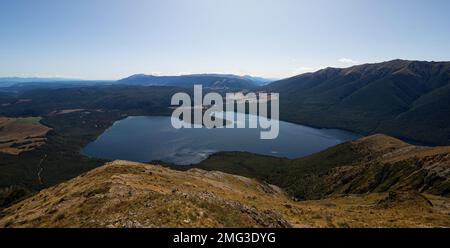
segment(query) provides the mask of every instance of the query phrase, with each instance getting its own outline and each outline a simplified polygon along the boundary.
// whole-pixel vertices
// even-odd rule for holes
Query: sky
[[[84,79],[117,79],[138,73],[158,75],[175,75],[197,73],[228,73],[261,76],[271,78],[283,78],[328,67],[348,67],[356,64],[378,62],[399,58],[403,59],[437,61],[450,61],[450,1],[446,0],[338,0],[128,0],[0,0],[0,76],[43,77],[62,77]]]

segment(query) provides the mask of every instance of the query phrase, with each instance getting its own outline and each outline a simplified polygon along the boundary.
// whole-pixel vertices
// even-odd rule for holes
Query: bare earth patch
[[[64,109],[66,110],[62,110],[56,113],[58,115],[64,114],[68,114],[78,112],[84,111],[84,109]]]

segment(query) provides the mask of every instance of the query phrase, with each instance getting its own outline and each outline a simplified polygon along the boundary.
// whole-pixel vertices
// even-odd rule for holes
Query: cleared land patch
[[[46,143],[46,135],[51,129],[45,126],[40,123],[41,118],[39,117],[16,118],[0,117],[0,153],[4,153],[8,154],[17,155],[23,152],[32,150]]]

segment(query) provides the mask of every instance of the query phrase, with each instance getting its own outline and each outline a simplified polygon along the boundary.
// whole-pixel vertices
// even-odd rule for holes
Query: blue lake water
[[[278,138],[271,140],[260,140],[261,129],[246,128],[242,129],[235,128],[193,129],[174,129],[171,124],[171,117],[165,116],[137,116],[118,121],[94,141],[86,146],[83,150],[83,154],[93,157],[109,159],[117,159],[144,162],[149,162],[155,160],[160,160],[181,165],[185,165],[199,162],[207,158],[210,154],[221,151],[242,151],[282,157],[295,158],[309,155],[346,141],[357,139],[359,135],[346,131],[334,129],[321,129],[280,121]]]

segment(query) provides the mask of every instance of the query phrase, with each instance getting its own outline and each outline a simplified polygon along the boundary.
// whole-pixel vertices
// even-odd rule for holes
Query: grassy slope
[[[280,186],[293,196],[299,199],[317,199],[336,194],[379,192],[385,192],[391,190],[416,190],[441,195],[450,195],[449,186],[450,147],[433,148],[416,147],[384,135],[376,135],[356,141],[345,143],[307,157],[292,160],[275,158],[246,153],[220,153],[213,155],[208,159],[194,166],[200,168],[210,170],[219,170],[227,172],[256,178]]]
[[[177,171],[158,166],[120,161],[115,161],[76,178],[44,190],[32,197],[22,201],[3,211],[3,218],[0,217],[0,227],[290,227],[415,227],[450,226],[449,209],[449,199],[409,192],[371,194],[329,198],[324,200],[296,202],[288,198],[286,194],[277,187],[260,183],[251,179],[218,172],[208,172],[196,169],[185,171]]]
[[[307,157],[293,160],[283,158],[279,158],[248,153],[233,152],[231,153],[225,152],[213,154],[207,159],[193,166],[193,167],[209,170],[217,170],[229,173],[252,177],[275,184],[285,189],[294,196],[301,199],[317,198],[315,196],[316,192],[309,192],[309,185],[314,182],[316,176],[326,172],[335,166],[353,163],[360,158],[360,154],[352,149],[348,142],[331,148]]]

